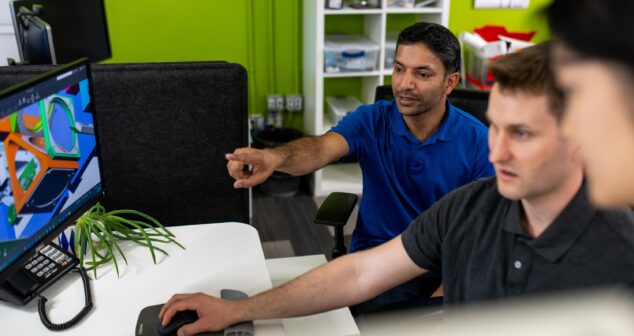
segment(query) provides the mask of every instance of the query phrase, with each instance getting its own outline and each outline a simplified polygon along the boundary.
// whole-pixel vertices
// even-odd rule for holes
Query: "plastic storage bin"
[[[324,54],[324,71],[327,73],[350,72],[372,71],[376,70],[378,56],[379,46],[367,37],[358,35],[329,35],[325,37]]]
[[[387,7],[390,8],[414,8],[415,4],[415,0],[387,0]]]
[[[391,70],[393,67],[393,63],[395,56],[396,48],[396,44],[398,36],[398,32],[386,32],[385,50],[385,54],[384,67],[387,70]]]
[[[355,111],[362,104],[357,98],[350,96],[345,96],[341,97],[327,97],[326,100],[328,108],[330,121],[335,125],[344,117],[349,114]]]
[[[489,62],[498,57],[490,58],[490,59],[478,54],[472,50],[469,50],[468,64],[467,71],[467,81],[471,84],[481,89],[486,90],[491,90],[494,83],[494,78],[492,73],[489,69]]]

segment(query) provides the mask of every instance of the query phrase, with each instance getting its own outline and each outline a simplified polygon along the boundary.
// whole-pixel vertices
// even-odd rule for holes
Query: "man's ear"
[[[445,81],[445,95],[449,95],[458,83],[460,79],[460,76],[458,72],[455,72],[448,75]]]
[[[571,154],[571,159],[572,157],[573,162],[581,164],[583,164],[583,160],[580,153],[580,146],[574,142],[564,137],[561,133],[561,129],[559,130],[560,134],[560,140],[565,141]],[[557,126],[560,127],[562,126]]]

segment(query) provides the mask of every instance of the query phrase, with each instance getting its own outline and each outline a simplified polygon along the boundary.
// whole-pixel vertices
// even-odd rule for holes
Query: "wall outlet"
[[[303,99],[301,95],[296,95],[295,98],[295,111],[302,111],[303,109]]]
[[[264,129],[265,125],[265,120],[264,115],[252,115],[251,117],[250,115],[251,125],[251,129],[257,131]]]
[[[275,96],[276,102],[276,109],[279,111],[284,109],[284,100],[283,96],[279,95],[277,96]]]
[[[285,97],[286,111],[290,112],[294,112],[295,110],[295,105],[294,96],[292,95],[286,95]]]
[[[297,112],[302,111],[302,108],[303,100],[301,95],[288,95],[285,97],[286,103],[286,107],[287,111],[292,112]]]
[[[267,98],[267,108],[269,111],[277,109],[276,108],[276,96],[272,95],[268,95]]]

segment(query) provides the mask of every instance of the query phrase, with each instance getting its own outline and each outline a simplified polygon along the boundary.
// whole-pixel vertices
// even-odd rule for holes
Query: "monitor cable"
[[[59,324],[52,323],[49,319],[46,312],[45,306],[47,299],[39,294],[38,309],[40,318],[45,327],[53,331],[61,331],[70,328],[75,325],[85,317],[89,313],[93,306],[92,297],[88,275],[83,267],[79,267],[74,269],[74,270],[79,272],[82,278],[85,296],[85,305],[77,315],[67,322]]]

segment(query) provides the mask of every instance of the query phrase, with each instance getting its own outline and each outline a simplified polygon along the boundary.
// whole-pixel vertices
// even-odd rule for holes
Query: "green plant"
[[[175,236],[166,228],[154,218],[141,212],[133,210],[117,210],[106,212],[102,204],[98,203],[77,219],[75,227],[74,247],[76,254],[80,260],[80,264],[93,271],[96,279],[98,267],[111,261],[113,262],[118,276],[120,276],[117,254],[127,263],[125,255],[117,241],[130,241],[149,248],[154,263],[156,264],[156,251],[169,255],[166,251],[158,247],[153,243],[173,243],[184,249],[182,245],[175,240]],[[91,260],[83,260],[87,252],[91,255]]]

